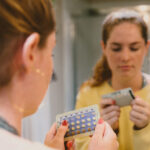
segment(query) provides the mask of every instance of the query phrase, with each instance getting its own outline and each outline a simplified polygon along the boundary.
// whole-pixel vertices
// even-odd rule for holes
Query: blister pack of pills
[[[110,98],[116,101],[116,104],[121,107],[127,106],[131,104],[132,100],[136,99],[135,98],[135,97],[131,88],[124,88],[126,89],[119,90],[112,93],[107,94],[102,96],[103,99],[107,99]]]
[[[68,128],[67,132],[65,136],[65,141],[70,140],[76,137],[85,136],[87,136],[92,135],[95,129],[97,123],[100,117],[100,115],[98,105],[90,105],[92,106],[84,107],[84,108],[72,111],[57,115],[56,117],[57,129],[60,126],[64,119],[65,120],[68,122]]]

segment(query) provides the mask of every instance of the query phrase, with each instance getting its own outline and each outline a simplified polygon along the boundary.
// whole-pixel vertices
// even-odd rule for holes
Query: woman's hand
[[[106,122],[99,121],[99,124],[97,124],[95,131],[92,137],[89,145],[88,150],[117,150],[118,148],[118,144],[116,135],[111,128]]]
[[[132,109],[130,113],[130,120],[134,122],[132,123],[134,123],[136,128],[140,129],[145,127],[145,126],[149,124],[150,120],[150,104],[141,99],[142,98],[136,97],[135,100],[132,101],[131,105]]]
[[[44,141],[45,145],[46,145],[52,148],[63,150],[65,150],[64,141],[64,137],[67,131],[68,127],[67,121],[63,121],[61,126],[59,127],[57,131],[56,130],[56,123],[54,123],[50,130],[47,134],[45,139],[45,143]]]
[[[102,99],[100,104],[101,110],[101,115],[104,120],[108,123],[109,123],[109,124],[113,129],[114,130],[118,129],[119,127],[119,123],[120,111],[120,107],[116,105],[115,106],[115,101],[111,99]]]

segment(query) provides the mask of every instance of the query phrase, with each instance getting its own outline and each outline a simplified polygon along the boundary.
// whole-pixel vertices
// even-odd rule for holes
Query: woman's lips
[[[126,65],[118,67],[123,70],[129,70],[133,67]]]

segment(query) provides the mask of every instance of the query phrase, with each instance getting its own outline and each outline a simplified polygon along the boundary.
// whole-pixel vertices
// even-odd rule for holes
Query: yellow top
[[[149,125],[144,128],[140,130],[133,130],[133,124],[130,120],[129,117],[129,113],[131,109],[131,106],[121,107],[121,112],[119,120],[119,132],[118,136],[119,146],[119,150],[150,150],[150,125]],[[114,92],[114,91],[110,85],[106,82],[103,83],[103,84],[97,87],[92,87],[86,86],[82,88],[77,96],[76,109],[83,107],[84,107],[95,104],[100,104],[100,102],[102,95],[109,93]],[[135,93],[134,92],[135,96],[139,96],[140,97],[145,101],[149,102],[150,104],[150,84],[147,85],[147,86]],[[77,138],[76,140],[76,144],[77,150],[85,150],[87,149],[90,138],[88,137],[84,137],[82,138]]]

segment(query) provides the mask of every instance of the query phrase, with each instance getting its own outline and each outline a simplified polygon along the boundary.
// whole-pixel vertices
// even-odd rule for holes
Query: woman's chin
[[[30,109],[29,111],[29,109],[24,111],[23,113],[23,117],[27,117],[35,113],[36,111],[37,113],[38,108],[34,109]]]

